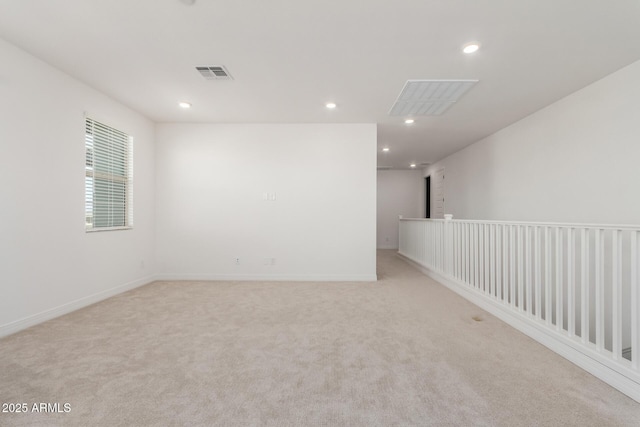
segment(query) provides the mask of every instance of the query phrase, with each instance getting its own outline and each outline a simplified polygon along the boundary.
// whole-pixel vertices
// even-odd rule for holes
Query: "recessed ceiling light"
[[[326,108],[331,109],[335,109],[337,106],[337,104],[332,102],[330,102],[326,104]]]
[[[479,50],[480,44],[476,42],[470,42],[472,43],[467,43],[467,44],[463,46],[463,52],[467,54],[473,53]]]
[[[387,147],[385,147],[381,149],[383,150],[381,151],[385,152],[389,152],[391,150]]]
[[[403,122],[406,124],[412,124],[416,121],[413,119],[407,119]]]
[[[191,108],[192,104],[187,102],[182,101],[184,102],[179,102],[179,106],[184,109],[188,109]]]
[[[411,163],[410,166],[411,168],[415,168],[416,166],[416,164],[415,163]]]

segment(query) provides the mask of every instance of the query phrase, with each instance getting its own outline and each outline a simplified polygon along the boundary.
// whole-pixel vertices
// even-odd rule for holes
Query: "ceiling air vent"
[[[456,102],[470,89],[479,81],[477,80],[408,80],[390,111],[388,115],[395,116],[437,116],[443,113]]]
[[[197,71],[207,80],[231,80],[232,76],[229,73],[224,66],[219,65],[217,66],[200,66],[196,67]]]

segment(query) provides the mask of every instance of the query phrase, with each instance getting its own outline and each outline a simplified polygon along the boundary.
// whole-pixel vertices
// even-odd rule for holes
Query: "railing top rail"
[[[582,229],[586,228],[593,229],[633,230],[640,231],[640,225],[612,224],[599,224],[577,223],[545,222],[506,221],[486,220],[476,220],[454,219],[449,220],[441,219],[419,218],[400,218],[399,221],[418,221],[447,222],[458,223],[481,224],[513,225],[534,226],[573,228]]]

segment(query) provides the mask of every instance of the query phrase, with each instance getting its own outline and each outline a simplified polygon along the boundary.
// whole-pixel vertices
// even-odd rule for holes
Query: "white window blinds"
[[[125,133],[86,117],[85,144],[86,151],[85,176],[85,223],[87,231],[95,231],[128,228],[132,226],[133,213],[132,204],[132,183],[133,149],[132,138]]]

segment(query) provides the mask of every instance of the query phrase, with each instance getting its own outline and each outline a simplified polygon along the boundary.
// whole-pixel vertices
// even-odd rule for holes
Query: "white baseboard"
[[[386,245],[388,246],[383,245],[379,247],[377,247],[377,249],[384,250],[398,250],[398,246],[396,245]]]
[[[576,365],[640,403],[640,382],[637,373],[617,367],[613,369],[604,363],[604,357],[579,347],[579,344],[574,345],[565,337],[545,327],[520,316],[496,301],[491,300],[479,292],[459,284],[455,281],[429,269],[406,255],[398,252],[400,257],[426,275],[523,333],[545,346]]]
[[[17,332],[55,318],[85,307],[132,289],[151,283],[155,280],[155,276],[149,276],[85,297],[76,300],[44,311],[0,326],[0,338]]]
[[[162,274],[143,278],[82,298],[0,326],[0,338],[6,336],[85,307],[119,294],[158,280],[173,281],[298,281],[342,282],[370,282],[377,281],[377,275],[371,275],[208,275]]]
[[[301,281],[336,282],[366,282],[377,281],[377,275],[283,275],[272,275],[258,274],[254,275],[240,274],[236,275],[232,274],[160,274],[155,276],[155,280],[162,281],[179,281],[183,280],[188,281]]]

